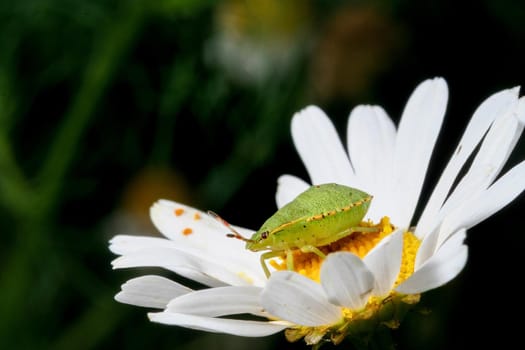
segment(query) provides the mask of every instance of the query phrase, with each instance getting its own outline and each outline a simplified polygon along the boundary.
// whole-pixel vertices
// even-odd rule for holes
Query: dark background
[[[185,349],[214,348],[244,349],[307,348],[302,342],[287,344],[283,334],[253,339],[206,333],[149,323],[144,309],[116,303],[112,298],[127,279],[144,274],[146,270],[112,271],[107,241],[115,234],[137,233],[159,235],[148,221],[148,207],[158,198],[169,198],[216,211],[235,224],[256,229],[275,209],[274,196],[278,176],[286,172],[308,178],[292,143],[289,126],[293,113],[311,103],[322,107],[344,135],[349,112],[357,104],[381,104],[396,123],[413,88],[424,79],[441,76],[448,81],[450,93],[448,109],[423,196],[427,197],[476,106],[492,93],[524,83],[525,41],[525,7],[523,1],[501,0],[467,1],[303,1],[117,0],[0,0],[0,349]],[[525,204],[521,195],[516,202],[468,232],[469,260],[463,272],[449,284],[423,295],[419,312],[412,312],[394,335],[399,349],[457,349],[495,342],[501,347],[520,342],[523,306],[519,292],[524,238],[519,219]],[[521,142],[509,160],[511,166],[523,158],[524,148]]]

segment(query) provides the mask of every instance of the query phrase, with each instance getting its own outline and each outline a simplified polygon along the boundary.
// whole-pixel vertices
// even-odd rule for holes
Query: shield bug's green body
[[[332,243],[355,232],[376,232],[377,228],[365,227],[358,227],[368,211],[372,196],[360,190],[342,185],[331,183],[312,186],[273,214],[250,239],[244,238],[230,227],[234,233],[229,235],[246,241],[246,248],[252,251],[269,251],[261,254],[261,263],[266,276],[270,274],[265,262],[268,259],[285,254],[288,269],[293,270],[293,250],[299,249],[303,252],[312,252],[324,258],[325,256],[317,247]]]

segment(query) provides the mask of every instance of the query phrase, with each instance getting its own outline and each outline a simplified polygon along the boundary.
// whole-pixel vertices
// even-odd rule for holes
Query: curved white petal
[[[449,192],[461,169],[481,140],[490,126],[497,117],[502,115],[514,104],[518,97],[519,88],[514,88],[501,91],[492,95],[483,102],[475,111],[454,153],[442,174],[422,214],[417,226],[415,233],[417,237],[422,238],[427,234],[432,231],[439,220],[438,214]]]
[[[347,141],[350,158],[352,164],[361,189],[374,195],[374,200],[371,204],[368,213],[368,217],[375,221],[379,219],[387,212],[391,215],[393,208],[388,204],[392,203],[390,181],[392,177],[391,173],[396,133],[395,125],[382,108],[378,106],[357,106],[350,114],[347,132]]]
[[[399,206],[399,213],[397,217],[390,217],[399,227],[409,227],[410,223],[419,198],[432,152],[442,124],[448,98],[448,90],[446,82],[439,77],[431,80],[427,80],[420,84],[412,94],[407,103],[401,118],[396,139],[392,185],[396,192],[394,197],[396,201],[395,205]]]
[[[176,263],[176,270],[172,270],[187,278],[191,278],[195,277],[198,282],[211,286],[224,285],[225,282],[217,281],[217,279],[196,270],[196,266],[204,265],[213,266],[217,271],[224,270],[227,275],[235,275],[233,282],[239,278],[244,279],[244,284],[252,284],[260,287],[266,283],[266,278],[263,273],[258,259],[254,262],[243,264],[243,262],[236,262],[236,258],[227,259],[223,259],[213,254],[209,256],[197,248],[180,244],[164,238],[136,236],[122,235],[114,236],[110,241],[110,250],[116,254],[124,255],[123,257],[115,259],[112,263],[115,268],[123,268],[145,266],[157,266],[169,269],[172,269],[166,265],[155,265],[159,260],[154,257],[158,249],[161,254],[165,252],[171,259],[175,259]],[[186,264],[182,263],[185,259],[189,262]],[[203,259],[200,263],[196,260]],[[258,257],[257,253],[251,253]],[[222,276],[216,274],[215,277]],[[152,260],[148,257],[153,256]]]
[[[156,227],[175,244],[178,249],[194,256],[202,256],[211,261],[218,262],[232,271],[237,271],[242,267],[242,273],[252,278],[255,285],[263,285],[266,280],[259,261],[260,252],[253,252],[246,249],[244,242],[236,239],[229,238],[225,235],[231,231],[225,226],[208,214],[191,207],[175,202],[164,200],[159,200],[150,209],[151,218]],[[250,237],[254,231],[234,226],[234,228],[246,237]],[[188,228],[192,230],[190,234],[184,234],[184,230]]]
[[[129,280],[121,286],[121,291],[115,296],[115,300],[124,303],[143,307],[164,309],[171,299],[183,295],[192,291],[191,289],[171,280],[160,276],[150,275],[146,275]]]
[[[425,292],[441,286],[445,284],[457,276],[462,270],[466,264],[468,253],[468,248],[463,242],[466,236],[466,229],[461,229],[449,238],[437,251],[434,255],[430,258],[416,271],[405,281],[396,288],[396,291],[405,294],[413,294]]]
[[[467,173],[458,184],[445,203],[440,214],[444,217],[450,212],[461,206],[466,200],[478,194],[486,189],[494,180],[499,173],[510,154],[515,144],[516,134],[521,133],[522,127],[518,121],[515,114],[519,103],[515,102],[510,110],[503,116],[495,120],[488,132],[474,160]]]
[[[277,207],[280,208],[295,199],[298,195],[306,190],[310,187],[310,184],[299,178],[295,176],[291,175],[283,175],[278,178],[278,184],[277,188],[276,199]]]
[[[312,184],[320,184],[333,182],[350,186],[354,183],[354,172],[338,134],[334,126],[330,120],[322,110],[315,106],[309,106],[294,115],[291,126],[292,136],[297,150],[310,176]]]
[[[525,96],[521,96],[523,97],[519,98],[517,107],[515,111],[515,116],[518,121],[520,124],[518,128],[518,132],[516,134],[513,148],[518,142],[520,137],[523,130],[525,126]]]
[[[359,257],[351,253],[345,252],[337,252],[328,255],[321,267],[321,284],[328,298],[328,301],[335,305],[346,307],[354,310],[358,310],[364,307],[374,287],[374,276]]]
[[[289,271],[279,271],[272,274],[261,296],[261,302],[265,310],[272,315],[284,320],[300,325],[307,326],[319,326],[332,324],[340,320],[342,316],[340,309],[328,302],[321,286],[317,283],[299,274]]]
[[[393,233],[384,239],[372,250],[364,257],[363,261],[368,268],[373,274],[375,279],[374,288],[372,294],[376,296],[385,296],[390,292],[399,274],[401,263],[403,247],[403,230],[398,230]]]
[[[262,315],[263,311],[259,301],[259,299],[262,288],[257,287],[243,286],[238,287],[234,286],[226,286],[199,290],[178,297],[170,301],[166,311],[176,313],[190,314],[200,316],[216,317],[220,316],[249,313],[250,314]]]
[[[251,281],[243,276],[242,265],[233,270],[220,264],[220,261],[210,260],[206,257],[193,255],[182,252],[175,249],[155,247],[156,248],[146,248],[134,253],[124,255],[112,261],[113,268],[148,267],[160,267],[174,272],[191,279],[210,286],[220,286],[225,284],[236,285],[249,285]]]
[[[445,218],[440,231],[437,246],[448,238],[448,236],[460,227],[464,227],[467,229],[476,225],[504,207],[522,193],[525,188],[525,161],[522,161],[505,174],[486,190],[467,200],[460,207]]]
[[[153,204],[150,210],[150,214],[152,221],[159,231],[179,246],[197,248],[202,251],[207,251],[218,254],[223,253],[226,249],[227,255],[231,255],[229,249],[239,250],[239,259],[248,257],[248,260],[253,259],[253,254],[245,250],[242,243],[237,240],[226,237],[229,229],[207,213],[177,202],[166,200],[159,200]],[[250,236],[254,231],[238,227],[234,227],[244,234]],[[191,233],[188,233],[187,228],[191,229]]]
[[[525,124],[525,96],[522,96],[519,100],[518,112],[517,117],[520,122],[520,123]]]
[[[174,242],[163,238],[142,236],[124,235],[117,235],[110,240],[110,244],[109,248],[112,253],[119,255],[123,255],[137,252],[143,249],[148,248],[176,248]]]
[[[436,249],[437,245],[437,241],[439,236],[439,226],[431,232],[425,234],[419,248],[417,252],[415,263],[415,270],[418,270],[420,266],[426,262],[434,253]]]
[[[271,335],[281,331],[288,326],[275,322],[270,322],[228,319],[220,318],[215,318],[209,317],[167,312],[161,312],[159,313],[149,313],[148,316],[151,321],[169,325],[174,325],[199,330],[217,333],[222,333],[240,336],[251,337],[258,337]]]
[[[199,245],[204,240],[211,240],[220,244],[224,236],[220,235],[220,231],[226,231],[219,226],[215,220],[206,213],[202,211],[178,202],[160,199],[150,207],[150,216],[153,223],[160,232],[171,240],[177,242],[181,242],[185,244]],[[184,234],[185,228],[191,228],[192,234]]]

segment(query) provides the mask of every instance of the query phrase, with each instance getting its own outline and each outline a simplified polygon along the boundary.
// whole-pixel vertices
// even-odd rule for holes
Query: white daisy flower
[[[175,202],[159,201],[151,208],[151,217],[156,226],[168,239],[147,237],[117,236],[111,241],[110,249],[121,256],[113,261],[114,268],[159,266],[213,288],[194,291],[161,276],[143,276],[127,282],[115,299],[121,302],[164,310],[148,314],[152,321],[203,330],[247,336],[264,336],[286,329],[287,338],[292,341],[305,337],[308,344],[322,344],[325,340],[337,343],[358,329],[374,328],[378,322],[395,328],[406,309],[419,300],[419,294],[445,284],[459,274],[467,261],[466,230],[498,211],[520,194],[525,187],[525,162],[516,165],[502,176],[498,176],[521,134],[525,120],[525,99],[518,99],[518,88],[502,91],[486,99],[475,112],[416,225],[411,226],[428,165],[444,116],[448,95],[447,85],[443,79],[438,78],[421,83],[409,99],[397,130],[384,110],[377,106],[357,106],[349,116],[347,153],[332,123],[319,108],[311,106],[296,114],[292,121],[292,134],[297,149],[308,171],[312,184],[337,183],[364,190],[374,197],[362,226],[374,226],[377,232],[357,233],[324,247],[317,247],[327,256],[325,260],[312,253],[293,252],[294,271],[274,271],[267,280],[260,264],[260,253],[246,250],[240,241],[224,238],[225,228],[209,216],[195,209]],[[294,176],[284,175],[280,178],[276,198],[279,209],[312,185]],[[286,270],[286,262],[278,259],[269,263],[278,270]],[[238,314],[251,314],[258,317],[252,321],[235,319]],[[246,238],[254,231],[235,227]],[[471,158],[472,162],[460,180],[458,176]]]
[[[296,268],[297,272],[287,271],[273,273],[261,297],[264,309],[275,317],[296,324],[287,331],[289,341],[304,337],[308,344],[317,344],[322,340],[337,343],[357,329],[367,331],[381,323],[396,328],[405,309],[419,300],[419,294],[445,284],[458,275],[466,264],[468,251],[464,241],[467,230],[501,209],[520,194],[525,187],[525,162],[521,162],[502,176],[497,178],[521,134],[525,120],[525,98],[518,99],[518,88],[501,91],[491,96],[478,107],[415,226],[411,226],[430,158],[443,120],[448,94],[447,85],[443,79],[438,78],[421,83],[409,99],[397,130],[384,110],[377,106],[358,106],[350,114],[347,135],[348,154],[344,148],[332,123],[318,107],[311,106],[296,114],[292,122],[293,140],[314,185],[333,182],[359,188],[374,195],[367,216],[373,221],[388,219],[395,231],[378,240],[374,235],[365,234],[360,242],[350,240],[336,249],[349,251],[330,254],[321,264],[319,257],[310,257],[308,262]],[[283,175],[279,180],[277,204],[283,206],[309,187],[309,183],[290,175]],[[463,177],[457,177],[472,156],[472,162]]]

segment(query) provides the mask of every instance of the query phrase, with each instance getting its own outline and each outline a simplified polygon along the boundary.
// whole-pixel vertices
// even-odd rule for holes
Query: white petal
[[[520,122],[520,123],[525,124],[525,96],[523,96],[518,100],[520,100],[519,103],[518,113],[517,117]]]
[[[181,203],[165,200],[159,200],[152,205],[150,209],[150,215],[154,224],[160,232],[171,240],[180,243],[197,245],[203,240],[219,241],[225,237],[221,235],[220,225],[217,225],[216,220],[212,219],[207,213]],[[184,231],[187,228],[192,229],[193,233],[185,236]]]
[[[432,231],[432,227],[436,225],[439,219],[438,214],[458,174],[467,160],[479,143],[494,120],[499,116],[505,113],[508,109],[518,98],[518,88],[501,91],[487,98],[475,111],[454,153],[442,174],[427,204],[417,225],[415,234],[420,238]]]
[[[358,310],[365,306],[374,286],[374,276],[359,257],[351,253],[343,252],[337,252],[328,255],[321,267],[321,283],[329,301],[333,304],[349,308],[354,310]]]
[[[522,96],[518,101],[518,105],[516,109],[514,111],[514,117],[517,119],[519,124],[517,128],[516,127],[516,132],[514,136],[514,140],[512,141],[510,149],[514,149],[520,138],[524,128],[525,116],[525,96]]]
[[[160,231],[174,242],[178,249],[195,256],[205,256],[211,261],[213,260],[233,271],[234,270],[251,277],[255,285],[264,285],[266,279],[260,265],[259,259],[260,253],[250,251],[245,248],[245,243],[239,240],[226,237],[230,230],[206,213],[197,210],[191,207],[170,201],[160,200],[151,207],[150,212],[153,223]],[[249,237],[255,232],[234,226],[235,229],[245,236]],[[188,236],[182,233],[187,227],[193,231]],[[174,212],[178,209],[182,209],[183,213],[178,215]]]
[[[447,239],[449,235],[460,227],[470,228],[489,217],[507,205],[525,190],[525,161],[523,161],[510,170],[486,190],[480,193],[476,196],[465,201],[462,206],[445,218],[439,236],[437,245]]]
[[[379,219],[387,212],[391,215],[392,208],[390,204],[391,190],[390,180],[392,176],[391,172],[396,133],[395,126],[384,110],[378,106],[357,106],[350,114],[347,132],[347,141],[350,158],[352,164],[361,189],[375,196],[367,215],[374,221]]]
[[[443,217],[463,204],[467,199],[478,194],[486,189],[493,181],[499,173],[510,154],[515,144],[515,137],[518,132],[521,132],[522,127],[516,118],[515,114],[517,107],[517,100],[512,108],[503,116],[494,121],[485,138],[467,174],[463,177],[447,200],[440,213]]]
[[[432,231],[432,232],[425,234],[419,248],[417,252],[415,263],[415,270],[419,269],[422,265],[424,263],[433,255],[437,247],[437,242],[439,234],[439,226]]]
[[[156,247],[165,248],[176,248],[175,242],[162,238],[141,236],[125,235],[117,235],[110,240],[110,244],[109,249],[114,253],[119,255],[123,255],[137,252],[145,248],[152,248]]]
[[[430,258],[416,271],[405,281],[396,288],[396,291],[405,294],[412,294],[421,293],[436,288],[445,284],[457,276],[462,270],[466,264],[468,253],[468,247],[462,243],[466,236],[466,230],[462,229],[450,237],[438,250],[434,255]]]
[[[311,186],[303,180],[295,176],[289,175],[283,175],[279,177],[277,189],[276,198],[277,207],[280,208],[290,202],[294,199],[301,193],[308,189]]]
[[[315,106],[309,106],[294,115],[291,127],[292,134],[295,146],[310,176],[312,184],[320,184],[333,182],[345,185],[351,185],[354,181],[354,173],[347,155],[336,130],[333,124],[322,110]]]
[[[220,265],[220,261],[210,260],[204,256],[196,256],[184,253],[175,249],[155,247],[153,248],[146,248],[134,253],[127,254],[113,260],[112,264],[115,269],[119,268],[142,267],[159,267],[164,268],[201,283],[211,286],[218,286],[226,284],[235,285],[247,285],[251,282],[242,276],[242,267],[238,267],[236,270]]]
[[[170,269],[166,264],[158,265],[150,265],[159,262],[154,256],[152,261],[142,255],[155,256],[158,248],[160,253],[167,251],[170,259],[176,259],[176,272],[185,277],[193,279],[195,277],[197,281],[206,285],[211,286],[224,285],[225,282],[218,282],[216,279],[195,270],[195,266],[206,265],[212,265],[225,271],[229,275],[233,274],[237,276],[234,280],[241,278],[245,280],[244,284],[250,284],[258,286],[263,286],[266,282],[266,278],[263,273],[258,259],[258,253],[253,253],[255,262],[245,263],[243,260],[239,261],[234,257],[228,258],[208,253],[193,247],[162,238],[119,235],[110,240],[110,248],[114,253],[126,256],[126,258],[118,258],[112,262],[115,268],[124,268],[146,266],[157,266]],[[183,259],[190,260],[189,265],[181,263]],[[202,259],[200,265],[196,260]],[[138,265],[142,263],[146,263],[149,265]],[[218,251],[222,248],[217,247]],[[138,258],[139,260],[133,261]]]
[[[166,236],[171,240],[184,247],[193,247],[202,251],[205,250],[211,253],[227,253],[224,255],[230,255],[231,250],[239,250],[239,254],[235,254],[235,256],[245,257],[246,256],[253,258],[252,254],[244,249],[242,243],[237,240],[227,238],[228,228],[206,213],[186,205],[168,200],[159,200],[150,207],[150,215],[153,222],[160,232]],[[251,235],[254,231],[236,227],[243,234]],[[192,230],[191,234],[183,234],[186,227]]]
[[[398,205],[400,212],[398,216],[390,218],[400,227],[408,227],[417,204],[432,152],[443,121],[448,97],[448,90],[446,82],[442,78],[431,79],[420,84],[415,90],[408,101],[399,124],[394,156],[393,187],[397,191],[397,195],[392,197],[398,202],[393,205]]]
[[[263,306],[270,314],[279,318],[299,325],[310,326],[319,326],[332,324],[340,320],[342,316],[339,308],[331,304],[327,301],[321,285],[299,274],[289,271],[279,271],[272,274],[261,296],[261,302]]]
[[[218,318],[166,312],[159,313],[149,313],[148,316],[151,321],[169,325],[175,325],[188,328],[218,333],[225,333],[239,336],[256,337],[267,336],[281,331],[288,326],[274,322],[253,321]]]
[[[112,261],[112,265],[114,269],[134,267],[155,266],[157,259],[154,258],[156,250],[164,251],[168,250],[170,258],[177,256],[179,261],[189,254],[179,250],[174,242],[163,238],[122,235],[117,235],[110,240],[110,250],[114,253],[123,256]],[[214,278],[204,275],[200,272],[182,267],[182,263],[177,263],[176,272],[183,276],[194,280],[209,286],[215,286],[224,285],[224,282],[218,281]],[[166,265],[168,261],[164,264],[160,263],[159,267],[166,268],[175,271]],[[153,261],[147,258],[153,255]],[[141,257],[145,254],[147,257]]]
[[[262,315],[263,311],[259,301],[260,294],[262,289],[258,287],[252,287],[248,286],[240,287],[226,286],[228,287],[219,287],[195,291],[181,296],[174,299],[168,304],[166,311],[177,313],[189,314],[201,316],[217,317],[227,315],[242,314],[246,313]]]
[[[365,256],[363,260],[368,269],[373,273],[375,280],[374,289],[372,294],[376,296],[385,296],[390,292],[399,274],[401,263],[403,247],[403,230],[398,230],[393,233],[384,239]]]
[[[121,286],[121,291],[115,297],[116,300],[122,303],[151,308],[157,308],[164,309],[170,300],[178,296],[191,292],[193,290],[161,276],[147,275],[129,280]]]

